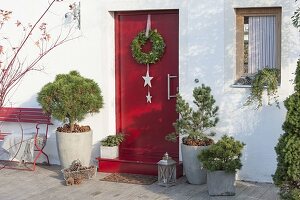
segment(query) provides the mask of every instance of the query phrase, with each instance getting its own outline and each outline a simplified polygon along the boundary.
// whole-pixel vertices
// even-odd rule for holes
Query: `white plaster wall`
[[[234,136],[246,143],[243,159],[243,167],[239,174],[240,178],[247,180],[272,182],[271,174],[275,173],[276,165],[276,155],[274,149],[278,139],[279,135],[283,133],[281,127],[284,121],[286,111],[283,105],[283,101],[292,93],[293,89],[291,79],[293,79],[293,73],[296,68],[296,63],[299,53],[299,37],[296,29],[292,27],[290,18],[296,8],[294,1],[276,0],[260,1],[232,0],[224,5],[225,26],[224,27],[224,51],[225,55],[224,64],[224,89],[219,100],[220,110],[220,116],[219,133],[227,133]],[[235,78],[235,17],[234,8],[243,7],[269,7],[271,6],[282,6],[282,28],[281,51],[282,55],[281,60],[281,84],[278,92],[281,109],[275,107],[263,106],[262,109],[254,110],[250,107],[243,107],[243,103],[251,90],[243,88],[231,88],[230,86],[233,82]]]
[[[99,12],[101,5],[98,1],[81,1],[81,16],[83,20],[81,22],[81,29],[75,34],[81,37],[59,47],[49,54],[39,63],[46,68],[41,72],[32,72],[26,76],[18,87],[11,95],[6,105],[18,107],[40,107],[36,101],[36,95],[45,84],[54,80],[55,76],[60,73],[67,73],[71,70],[78,70],[82,75],[95,80],[101,88],[104,99],[104,107],[99,114],[95,114],[86,118],[81,124],[89,124],[94,131],[93,139],[94,143],[93,154],[93,158],[99,155],[99,140],[109,134],[113,134],[115,129],[114,94],[110,91],[114,91],[114,64],[112,59],[107,60],[106,52],[113,52],[113,47],[106,44],[109,40],[107,40],[111,35],[107,36],[102,34],[102,30],[107,28],[111,24],[105,22],[103,15],[108,13]],[[16,2],[6,0],[1,2],[1,9],[10,10],[14,11],[11,21],[12,26],[18,19],[25,23],[33,23],[47,6],[47,0],[23,0]],[[56,4],[50,11],[44,21],[48,22],[48,27],[51,28],[52,37],[55,38],[61,26],[65,28],[69,27],[64,18],[65,13],[69,11],[68,5],[75,1],[68,0]],[[51,163],[59,164],[56,146],[55,130],[61,123],[56,121],[50,130],[50,135],[45,149],[49,156]],[[1,129],[13,130],[16,134],[20,133],[18,127],[14,127],[6,124]],[[34,125],[22,124],[30,132],[34,129]],[[17,38],[15,32],[8,32],[10,38]],[[30,50],[25,53],[29,58],[32,53]],[[1,35],[5,32],[1,30]]]
[[[295,9],[294,1],[278,0],[261,1],[233,0],[228,1],[220,0],[210,1],[188,0],[109,0],[81,0],[81,37],[57,49],[41,62],[45,67],[44,72],[34,72],[28,75],[20,85],[10,101],[13,106],[38,107],[35,99],[37,93],[45,83],[53,80],[56,74],[63,73],[76,69],[83,75],[96,80],[102,89],[105,104],[100,113],[87,118],[82,124],[90,124],[94,131],[94,146],[93,157],[98,156],[99,140],[115,132],[115,123],[114,36],[114,24],[113,11],[142,10],[169,9],[179,9],[179,51],[180,91],[187,100],[192,101],[191,96],[193,88],[202,83],[210,86],[220,108],[220,122],[216,128],[217,138],[226,133],[232,135],[246,143],[243,159],[243,168],[239,174],[239,179],[257,181],[272,181],[271,176],[276,167],[276,156],[274,150],[278,137],[282,133],[281,126],[284,120],[285,112],[282,102],[293,90],[292,84],[289,80],[293,78],[296,60],[299,53],[299,33],[291,26],[290,17]],[[242,107],[243,103],[249,93],[249,89],[241,88],[232,88],[231,85],[234,81],[235,61],[235,7],[254,7],[258,6],[283,6],[282,33],[282,79],[279,91],[281,109],[265,106],[260,110],[254,110],[248,107]],[[16,4],[8,0],[3,0],[0,8],[14,10],[14,16],[24,18],[31,22],[46,4],[47,0],[22,0]],[[55,128],[58,123],[50,131],[50,137],[46,149],[49,154],[52,163],[59,163],[57,156],[55,141]],[[61,7],[52,11],[51,23],[60,24],[65,11]],[[74,1],[65,1],[64,6]],[[194,79],[199,79],[199,84],[195,83]]]

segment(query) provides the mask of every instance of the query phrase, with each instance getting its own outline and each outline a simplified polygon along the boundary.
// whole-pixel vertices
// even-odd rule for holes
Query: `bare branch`
[[[73,36],[76,28],[75,24],[68,28],[67,32],[63,33],[62,25],[60,25],[61,28],[59,33],[53,38],[48,31],[47,27],[47,23],[41,21],[47,13],[51,13],[50,9],[56,2],[60,2],[64,0],[50,0],[46,8],[36,21],[32,24],[25,25],[19,20],[15,23],[18,30],[23,32],[23,35],[17,46],[14,46],[9,37],[4,37],[0,41],[6,41],[8,46],[8,47],[5,51],[3,46],[0,43],[0,106],[3,106],[8,95],[20,82],[28,72],[33,71],[40,71],[44,68],[39,68],[38,64],[48,53],[52,51],[59,46],[74,39],[79,38]],[[10,11],[0,10],[0,32],[4,24],[8,22],[11,16],[12,12]],[[30,59],[22,57],[28,48],[36,48],[36,55],[30,55]],[[34,39],[33,33],[38,32],[36,31],[40,31],[40,38]],[[6,57],[5,61],[2,58],[4,53]]]

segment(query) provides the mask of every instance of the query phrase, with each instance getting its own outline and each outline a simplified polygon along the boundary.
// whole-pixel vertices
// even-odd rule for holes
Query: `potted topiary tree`
[[[100,157],[103,158],[113,159],[118,157],[119,155],[119,146],[124,140],[124,134],[120,133],[115,134],[117,135],[110,135],[103,139],[100,143]]]
[[[214,135],[214,133],[209,131],[210,128],[215,127],[218,121],[217,115],[218,107],[214,105],[215,103],[210,87],[206,86],[203,83],[201,86],[194,88],[193,93],[195,108],[194,110],[179,94],[177,97],[176,110],[179,114],[179,119],[173,124],[175,128],[175,132],[170,134],[166,136],[166,139],[170,141],[176,141],[180,134],[184,136],[182,140],[181,148],[183,164],[186,176],[189,183],[194,184],[202,184],[206,183],[206,178],[207,172],[198,161],[197,156],[199,152],[206,148],[213,143],[213,139],[209,137]]]
[[[99,112],[99,111],[103,106],[103,98],[101,94],[101,91],[97,83],[90,79],[84,78],[76,71],[72,71],[68,74],[61,74],[57,75],[54,81],[45,85],[38,94],[37,100],[40,104],[45,112],[49,113],[56,119],[65,123],[67,123],[61,127],[57,127],[56,136],[58,153],[62,167],[67,168],[71,165],[73,161],[79,159],[83,165],[87,166],[90,164],[92,144],[92,131],[89,126],[80,126],[75,123],[84,119],[87,114]]]
[[[207,182],[209,195],[214,196],[219,195],[217,196],[235,195],[235,179],[236,171],[242,167],[241,158],[242,154],[242,150],[245,144],[235,140],[231,137],[224,135],[217,143],[212,145],[209,149],[206,149],[200,152],[198,156],[199,160],[203,163],[204,168],[208,170],[207,178]]]

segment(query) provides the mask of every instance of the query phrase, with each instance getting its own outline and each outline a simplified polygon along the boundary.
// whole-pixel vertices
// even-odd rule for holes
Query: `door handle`
[[[175,95],[171,95],[170,92],[170,83],[171,79],[176,78],[177,78],[177,76],[168,74],[167,77],[167,96],[169,101],[171,98],[175,98],[177,96]]]

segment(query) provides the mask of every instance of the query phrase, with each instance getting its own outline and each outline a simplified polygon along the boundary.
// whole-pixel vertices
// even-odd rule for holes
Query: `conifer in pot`
[[[51,114],[54,118],[58,120],[66,123],[70,128],[69,132],[81,131],[80,130],[76,130],[75,123],[81,121],[85,118],[87,114],[92,113],[98,113],[103,106],[103,98],[101,94],[101,91],[97,83],[91,79],[85,78],[80,75],[77,71],[72,71],[68,74],[61,74],[57,75],[54,82],[46,84],[38,94],[37,100],[42,107],[44,111]]]
[[[219,120],[217,114],[219,107],[215,105],[215,100],[211,92],[211,88],[202,84],[201,86],[194,88],[193,93],[194,98],[193,102],[195,106],[193,107],[188,104],[179,93],[177,96],[176,111],[179,115],[179,117],[173,125],[175,128],[175,132],[170,134],[166,136],[166,139],[170,141],[176,141],[180,134],[184,136],[182,140],[183,143],[190,146],[205,146],[209,145],[213,143],[213,140],[209,137],[215,135],[215,133],[209,130],[214,127],[215,127]]]
[[[173,125],[175,128],[175,132],[170,134],[166,136],[166,139],[170,141],[176,141],[180,135],[183,135],[181,147],[182,157],[185,173],[189,183],[194,184],[202,184],[206,183],[206,171],[198,161],[197,156],[202,150],[207,148],[209,145],[213,144],[213,139],[210,137],[215,134],[210,129],[216,126],[218,120],[217,113],[219,108],[215,104],[215,100],[211,92],[211,88],[202,84],[201,86],[194,88],[193,92],[194,102],[193,100],[194,106],[193,107],[188,104],[179,93],[177,97],[176,110],[179,115],[179,117]]]
[[[50,113],[53,118],[66,123],[64,126],[57,128],[57,135],[56,133],[58,151],[61,163],[64,168],[69,167],[73,161],[79,159],[84,165],[89,165],[91,155],[92,137],[92,132],[89,126],[80,126],[75,123],[83,120],[88,114],[99,112],[103,105],[103,99],[100,88],[94,80],[82,77],[77,71],[72,71],[67,74],[58,74],[54,81],[45,85],[38,94],[37,100],[40,104],[45,112]],[[80,154],[84,152],[84,156]],[[86,136],[82,135],[86,133]]]
[[[199,161],[201,161],[203,165],[208,171],[207,181],[209,194],[213,196],[216,195],[226,196],[227,195],[235,195],[235,175],[237,170],[241,169],[242,165],[241,161],[242,151],[245,144],[241,142],[236,140],[232,137],[225,135],[215,144],[211,145],[211,147],[200,152],[198,156]]]

